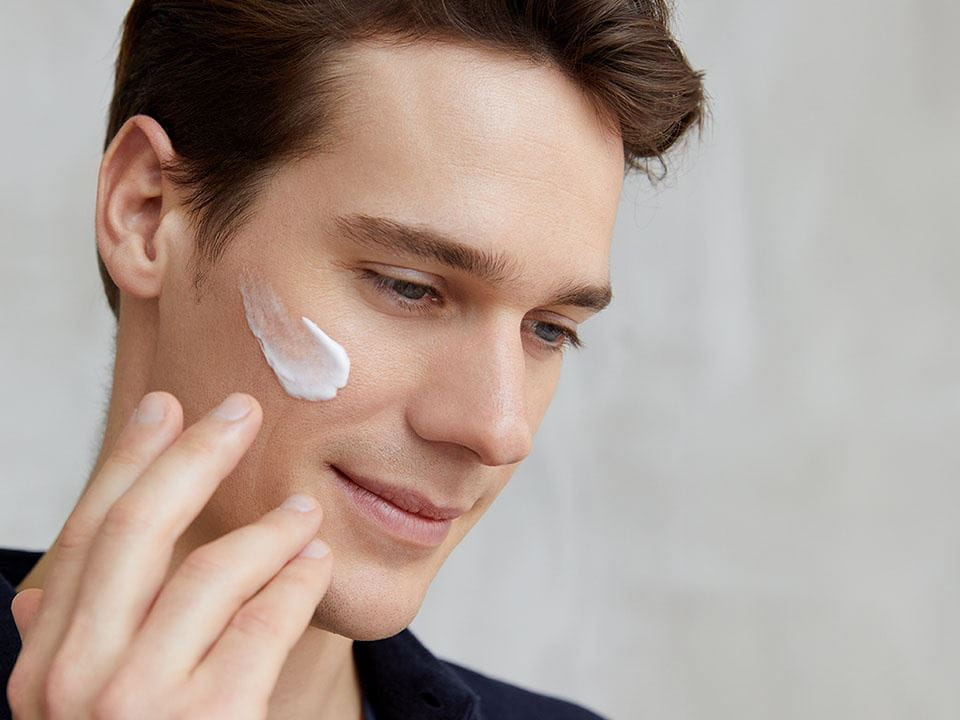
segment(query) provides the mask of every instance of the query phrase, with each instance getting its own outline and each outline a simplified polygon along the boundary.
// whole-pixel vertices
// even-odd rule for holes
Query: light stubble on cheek
[[[247,323],[259,343],[265,359],[286,393],[296,398],[315,401],[332,399],[347,384],[350,368],[349,357],[345,349],[308,318],[301,316],[298,321],[289,314],[276,294],[264,281],[245,276],[239,284]]]

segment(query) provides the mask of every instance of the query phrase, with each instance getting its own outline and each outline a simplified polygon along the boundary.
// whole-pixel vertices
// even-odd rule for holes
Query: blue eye
[[[379,292],[389,296],[397,305],[406,309],[415,309],[427,303],[421,302],[428,297],[427,304],[439,304],[443,301],[436,290],[432,287],[382,275],[371,270],[366,269],[362,271],[363,275],[371,281]]]
[[[533,323],[535,334],[554,350],[561,351],[569,345],[575,348],[579,348],[583,345],[577,333],[572,330],[554,324],[541,322],[538,321]]]
[[[558,339],[563,340],[566,336],[564,330],[556,326],[542,323],[537,323],[537,331],[538,336],[550,343],[555,343]]]
[[[430,291],[429,287],[405,281],[393,280],[389,286],[398,294],[410,300],[420,300]]]
[[[413,313],[430,312],[431,308],[443,305],[443,299],[439,292],[431,286],[412,282],[384,275],[369,269],[361,269],[360,274],[373,285],[377,292],[385,296],[393,305],[402,310]],[[534,335],[544,349],[552,353],[561,353],[570,346],[577,348],[582,347],[582,342],[574,330],[556,324],[533,320],[524,320],[525,331]]]

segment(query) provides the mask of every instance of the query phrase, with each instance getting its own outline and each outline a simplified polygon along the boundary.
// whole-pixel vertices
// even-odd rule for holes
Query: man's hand
[[[232,394],[221,406],[182,432],[182,407],[168,392],[149,393],[64,525],[53,547],[44,589],[25,589],[14,599],[13,614],[24,644],[7,686],[8,701],[16,720],[57,719],[266,718],[268,703],[287,655],[305,630],[331,579],[331,553],[316,557],[326,546],[313,544],[323,512],[301,494],[257,520],[192,551],[166,581],[175,542],[201,511],[225,476],[232,471],[259,431],[263,411],[250,395]]]

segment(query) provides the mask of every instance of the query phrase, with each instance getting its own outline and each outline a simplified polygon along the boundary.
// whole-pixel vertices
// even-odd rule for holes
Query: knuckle
[[[90,522],[75,512],[69,517],[64,525],[56,542],[58,552],[69,559],[85,553],[96,533],[96,527]]]
[[[156,514],[149,509],[130,501],[120,500],[110,507],[105,516],[100,530],[104,535],[112,537],[120,536],[124,537],[151,531],[155,529],[156,519]]]
[[[272,640],[282,636],[284,632],[284,625],[277,616],[270,609],[258,604],[251,604],[243,607],[235,613],[230,623],[230,627],[236,630],[245,636],[260,642]]]
[[[138,694],[127,691],[120,684],[109,682],[94,699],[91,709],[92,720],[126,720],[132,718],[143,717],[141,710],[141,701]]]
[[[229,565],[225,561],[220,553],[208,546],[202,546],[187,555],[181,564],[179,572],[188,580],[204,582],[222,576],[227,572]]]
[[[203,433],[186,431],[178,440],[177,443],[179,451],[191,457],[199,457],[203,458],[216,456],[223,450],[213,437]]]
[[[304,567],[303,563],[291,562],[283,569],[276,579],[277,584],[285,591],[289,593],[293,596],[303,595],[305,589],[315,585],[318,574],[313,568]]]
[[[92,699],[91,708],[92,719],[101,720],[126,720],[130,718],[142,718],[150,716],[143,710],[148,707],[158,707],[157,698],[158,689],[155,678],[146,677],[142,670],[130,663],[122,662],[115,674],[106,681]]]
[[[138,447],[129,445],[121,445],[114,448],[109,455],[109,462],[113,465],[125,468],[139,468],[143,463],[143,456]]]

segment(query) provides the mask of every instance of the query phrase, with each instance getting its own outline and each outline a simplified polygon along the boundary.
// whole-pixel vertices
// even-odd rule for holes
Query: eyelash
[[[399,308],[408,312],[416,312],[426,309],[426,303],[438,305],[444,301],[436,289],[430,286],[389,277],[368,269],[362,269],[360,274],[373,285],[376,290],[387,297]],[[536,322],[539,326],[560,333],[562,339],[561,344],[555,345],[540,338],[546,348],[552,352],[562,353],[569,346],[579,349],[583,347],[583,343],[576,332],[567,328],[552,323]],[[424,296],[431,298],[426,301],[419,299],[411,299],[403,296],[397,287],[409,287],[425,291]]]

